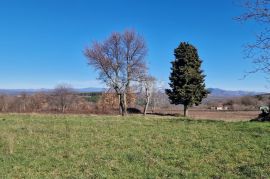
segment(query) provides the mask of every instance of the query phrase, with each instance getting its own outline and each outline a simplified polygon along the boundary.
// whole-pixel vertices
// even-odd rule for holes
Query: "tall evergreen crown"
[[[201,68],[202,60],[199,59],[198,53],[196,48],[190,44],[183,41],[174,51],[175,60],[171,62],[172,64],[170,77],[170,81],[169,86],[170,84],[171,89],[166,89],[166,92],[172,104],[179,105],[177,104],[182,104],[186,106],[199,105],[203,98],[207,97],[208,92],[205,88],[205,84],[204,80],[205,76]]]

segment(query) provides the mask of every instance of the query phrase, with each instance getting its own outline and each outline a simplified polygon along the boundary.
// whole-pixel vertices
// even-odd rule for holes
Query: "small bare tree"
[[[8,105],[7,98],[9,98],[5,95],[0,95],[0,112],[6,112],[8,109]]]
[[[255,69],[250,72],[251,73],[259,72],[263,72],[267,74],[270,74],[270,0],[245,0],[241,5],[245,8],[246,12],[240,16],[235,19],[241,22],[251,21],[254,21],[258,23],[262,26],[264,30],[263,30],[258,34],[256,36],[256,40],[254,43],[248,44],[246,45],[245,52],[246,57],[252,59],[252,60],[255,65]]]
[[[119,97],[119,107],[123,116],[127,114],[127,102],[126,97],[129,92],[131,83],[133,81],[137,81],[139,78],[146,70],[145,58],[147,51],[146,45],[144,39],[134,31],[126,31],[123,33],[113,33],[108,39],[103,42],[97,42],[93,43],[92,47],[85,49],[84,53],[88,60],[88,64],[98,71],[100,76],[97,78],[101,80],[105,83],[116,92]]]
[[[149,75],[145,75],[147,76],[142,77],[140,82],[142,91],[145,95],[144,111],[143,114],[145,115],[147,114],[147,110],[150,102],[150,99],[152,95],[154,88],[156,80],[155,78]]]
[[[22,112],[26,112],[27,110],[27,105],[29,100],[29,96],[24,92],[22,92],[19,96],[17,100],[16,100],[18,103],[19,107],[19,111]]]
[[[51,103],[59,110],[63,113],[65,112],[67,108],[71,105],[75,97],[73,90],[70,85],[65,84],[61,84],[56,87],[53,92],[52,95]]]
[[[47,111],[49,107],[48,102],[50,101],[47,99],[50,99],[49,94],[44,93],[40,92],[35,94],[34,94],[29,98],[31,98],[29,106],[32,110],[34,112],[36,112]]]

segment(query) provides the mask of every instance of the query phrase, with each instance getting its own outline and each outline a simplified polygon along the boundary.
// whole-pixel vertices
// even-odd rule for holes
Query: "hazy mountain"
[[[211,92],[210,93],[209,97],[214,98],[218,98],[235,97],[246,96],[250,96],[262,94],[265,94],[261,92],[247,91],[237,91],[225,90],[217,88],[209,88],[207,89]],[[42,92],[48,93],[53,91],[53,89],[0,89],[0,94],[14,95],[18,95],[22,93],[32,94]],[[106,90],[106,88],[98,88],[90,87],[88,88],[80,88],[74,89],[76,93],[77,92],[81,93],[88,92],[101,92]]]
[[[53,89],[0,89],[0,94],[13,95],[18,95],[24,93],[29,94],[33,94],[42,92],[44,93],[48,93],[53,91]],[[83,93],[88,92],[101,92],[107,90],[104,88],[77,88],[79,89],[74,89],[75,92]]]
[[[265,94],[262,92],[246,91],[237,91],[225,90],[217,88],[208,88],[208,89],[210,93],[209,97],[210,96],[221,97],[235,97],[248,96],[252,96],[261,94]]]
[[[41,92],[49,92],[52,90],[50,89],[0,89],[0,94],[13,95],[17,95],[22,93],[31,94]]]

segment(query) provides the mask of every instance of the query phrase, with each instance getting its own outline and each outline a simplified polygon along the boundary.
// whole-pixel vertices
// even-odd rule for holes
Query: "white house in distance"
[[[221,104],[219,104],[219,105],[211,107],[211,110],[218,110],[216,111],[228,110],[228,107]]]

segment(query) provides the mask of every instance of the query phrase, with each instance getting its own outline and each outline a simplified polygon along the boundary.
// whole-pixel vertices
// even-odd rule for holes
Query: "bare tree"
[[[18,97],[18,99],[16,100],[18,103],[19,107],[19,111],[21,112],[25,112],[27,111],[27,107],[29,99],[29,96],[24,92],[22,92]]]
[[[145,58],[147,51],[146,45],[144,39],[134,31],[126,31],[123,33],[112,33],[108,39],[103,42],[97,42],[93,43],[92,47],[85,49],[84,53],[88,60],[88,64],[96,69],[99,73],[99,79],[106,83],[110,88],[114,89],[119,97],[119,107],[123,116],[127,114],[127,102],[126,97],[130,89],[131,82],[139,79],[141,75],[145,73],[146,69]]]
[[[153,77],[149,75],[145,75],[147,76],[142,77],[140,82],[142,91],[145,95],[144,111],[143,114],[145,115],[147,114],[147,110],[150,102],[150,98],[151,98],[153,92],[156,79]]]
[[[256,35],[256,40],[254,43],[248,44],[246,45],[245,52],[246,57],[252,59],[252,60],[255,65],[255,69],[249,73],[262,72],[263,72],[267,74],[270,74],[270,23],[270,0],[245,0],[241,5],[245,8],[246,12],[240,16],[235,19],[241,22],[251,21],[254,21],[258,23],[263,27],[261,32]]]
[[[31,96],[31,100],[29,106],[32,110],[34,112],[39,112],[49,110],[48,107],[49,107],[48,102],[49,102],[48,98],[49,100],[49,95],[45,93],[36,93]]]
[[[51,104],[55,106],[59,110],[63,113],[65,112],[67,108],[71,105],[75,97],[73,90],[70,86],[71,85],[64,84],[60,84],[62,85],[58,85],[54,90],[52,94],[52,97]]]
[[[2,112],[6,112],[8,109],[8,99],[7,101],[8,96],[4,95],[0,95],[0,111]]]

